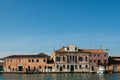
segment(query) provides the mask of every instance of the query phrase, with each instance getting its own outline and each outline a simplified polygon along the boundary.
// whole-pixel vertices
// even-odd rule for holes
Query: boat
[[[103,66],[99,66],[97,72],[99,74],[103,74],[105,72],[105,68]]]

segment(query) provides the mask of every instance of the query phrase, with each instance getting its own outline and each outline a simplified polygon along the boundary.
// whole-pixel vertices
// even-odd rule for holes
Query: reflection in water
[[[98,79],[101,80],[105,80],[104,75],[105,74],[98,74]]]
[[[120,78],[120,76],[117,75],[120,75],[120,73],[114,74],[116,73],[112,74],[105,74],[101,75],[103,74],[99,75],[97,74],[83,73],[63,73],[59,74],[61,73],[57,74],[53,73],[54,74],[0,74],[0,80],[119,80]]]

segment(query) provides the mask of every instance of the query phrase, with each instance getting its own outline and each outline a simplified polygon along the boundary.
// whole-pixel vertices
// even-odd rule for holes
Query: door
[[[92,65],[92,71],[94,71],[94,67]]]
[[[18,71],[23,71],[23,66],[18,66]]]
[[[113,68],[113,72],[117,72],[117,65],[114,65]]]
[[[71,71],[74,71],[74,65],[71,65]]]
[[[60,71],[62,71],[62,66],[60,66]]]
[[[3,66],[0,66],[0,71],[3,71]]]

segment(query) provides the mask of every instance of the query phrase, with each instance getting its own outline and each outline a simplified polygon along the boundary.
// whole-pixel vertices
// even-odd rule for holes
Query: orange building
[[[20,71],[24,72],[29,71],[34,71],[45,72],[49,72],[53,71],[54,67],[54,64],[52,60],[50,60],[50,56],[47,55],[43,53],[41,53],[37,55],[15,55],[9,56],[4,58],[5,61],[4,66],[4,71],[7,72],[13,72]]]

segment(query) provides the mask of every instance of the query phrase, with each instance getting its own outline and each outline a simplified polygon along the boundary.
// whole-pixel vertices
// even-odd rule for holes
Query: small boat
[[[99,74],[103,74],[105,72],[105,68],[103,66],[99,66],[97,72]]]

